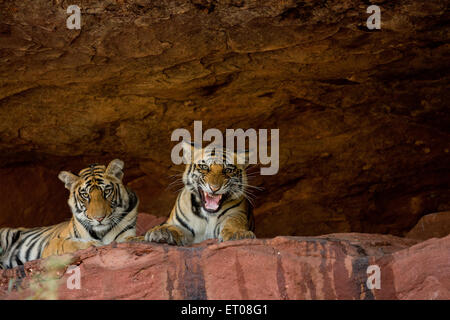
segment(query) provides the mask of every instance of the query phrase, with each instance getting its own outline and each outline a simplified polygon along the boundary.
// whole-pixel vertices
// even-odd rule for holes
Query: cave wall
[[[312,235],[336,232],[373,232],[403,235],[425,214],[450,209],[450,114],[448,110],[448,15],[446,1],[258,1],[254,0],[128,1],[75,1],[81,7],[82,25],[80,30],[66,29],[67,9],[74,1],[38,1],[26,2],[13,0],[0,3],[0,226],[33,226],[55,223],[71,217],[66,203],[67,193],[57,176],[59,170],[77,171],[91,163],[105,163],[115,158],[125,160],[125,179],[141,198],[141,211],[163,216],[169,213],[176,194],[168,185],[182,168],[170,162],[170,133],[177,128],[193,129],[193,120],[203,120],[203,128],[280,129],[280,172],[274,176],[254,176],[252,183],[265,189],[255,194],[256,234],[264,238],[279,235]],[[366,9],[373,2],[382,8],[382,29],[373,31],[365,27]]]

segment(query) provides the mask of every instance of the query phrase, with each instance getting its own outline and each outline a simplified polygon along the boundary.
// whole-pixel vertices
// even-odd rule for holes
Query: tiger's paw
[[[163,226],[159,226],[155,227],[149,231],[145,235],[145,240],[149,242],[164,243],[181,246],[183,245],[181,236],[177,230],[173,227],[169,226]]]
[[[219,242],[229,241],[247,239],[254,239],[256,238],[255,234],[251,231],[244,230],[233,232],[224,232],[223,230],[219,236]]]

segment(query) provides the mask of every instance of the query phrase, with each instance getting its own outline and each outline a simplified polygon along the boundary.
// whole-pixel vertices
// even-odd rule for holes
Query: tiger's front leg
[[[120,241],[121,242],[144,242],[146,241],[144,236],[130,236],[126,238],[125,239]]]
[[[136,232],[133,228],[133,230],[130,229],[115,239],[115,242],[119,243],[128,242],[143,242],[145,241],[144,236],[136,236]]]
[[[145,240],[150,242],[165,243],[172,245],[176,245],[181,246],[191,243],[182,229],[174,225],[165,224],[163,225],[154,227],[148,231],[145,235]]]
[[[248,221],[246,215],[241,213],[231,215],[223,222],[223,226],[221,231],[219,235],[219,242],[234,240],[248,239],[252,239],[256,238],[255,234],[252,231],[248,230]]]
[[[87,241],[71,239],[57,238],[53,238],[55,239],[50,240],[45,248],[42,253],[42,259],[52,255],[59,255],[67,253],[71,253],[79,250],[86,249],[92,246],[100,246],[104,244],[98,240]]]

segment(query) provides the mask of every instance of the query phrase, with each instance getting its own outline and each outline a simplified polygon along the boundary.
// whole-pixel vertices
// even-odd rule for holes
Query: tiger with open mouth
[[[149,230],[145,235],[145,241],[166,243],[176,245],[187,245],[200,242],[204,240],[216,238],[221,242],[223,241],[255,238],[254,229],[254,219],[249,198],[250,194],[246,171],[248,165],[239,157],[247,157],[239,153],[231,152],[225,149],[218,149],[213,147],[197,148],[183,141],[184,154],[193,155],[192,161],[187,164],[182,179],[184,187],[178,195],[176,202],[166,222]]]

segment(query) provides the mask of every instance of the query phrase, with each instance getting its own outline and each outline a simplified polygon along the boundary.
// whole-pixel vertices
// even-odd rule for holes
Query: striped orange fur
[[[11,268],[29,261],[49,256],[72,252],[92,246],[98,246],[108,244],[114,241],[121,242],[133,238],[136,233],[136,222],[138,199],[134,192],[123,185],[122,180],[123,174],[122,170],[124,163],[118,159],[111,161],[107,168],[102,165],[92,165],[80,171],[78,175],[65,171],[60,172],[59,179],[65,183],[65,187],[70,191],[68,203],[72,212],[72,218],[68,221],[52,226],[32,228],[0,228],[0,244],[1,248],[0,267],[5,268]]]
[[[177,245],[186,245],[200,242],[207,239],[215,238],[221,241],[235,240],[249,238],[255,238],[254,230],[254,220],[251,206],[247,198],[249,192],[246,171],[247,165],[237,163],[238,154],[221,149],[220,153],[214,148],[198,149],[184,143],[185,154],[193,154],[193,163],[187,164],[183,176],[184,188],[178,196],[168,219],[164,224],[154,227],[145,234],[145,241],[162,242]]]

